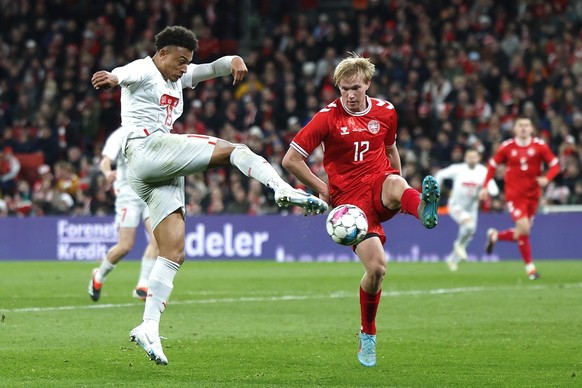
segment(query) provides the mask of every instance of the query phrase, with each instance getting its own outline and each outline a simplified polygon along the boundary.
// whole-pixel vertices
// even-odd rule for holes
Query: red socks
[[[512,228],[509,229],[501,231],[498,232],[498,240],[501,241],[515,241],[514,238],[514,229]]]
[[[518,239],[518,247],[521,254],[523,260],[526,265],[532,263],[531,246],[529,236],[519,236]]]
[[[376,330],[375,319],[381,295],[381,290],[376,294],[370,294],[365,291],[360,287],[360,296],[361,316],[361,320],[362,332],[367,334],[376,335]]]
[[[412,188],[409,188],[404,191],[400,200],[402,209],[405,212],[414,216],[418,219],[419,218],[418,211],[418,207],[420,203],[420,192]]]
[[[529,236],[522,236],[524,235],[518,237],[517,242],[519,250],[523,260],[526,265],[532,263],[531,246]],[[498,232],[498,241],[506,241],[515,242],[514,237],[514,230],[515,229],[511,228],[506,230]]]

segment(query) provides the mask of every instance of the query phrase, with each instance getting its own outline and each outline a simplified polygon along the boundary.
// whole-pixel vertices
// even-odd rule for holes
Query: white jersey
[[[183,88],[194,88],[199,82],[231,74],[231,62],[235,56],[224,56],[209,64],[188,64],[186,73],[176,81],[165,80],[150,57],[134,61],[125,66],[114,69],[111,73],[118,77],[119,84],[122,88],[121,101],[122,126],[129,129],[128,135],[124,137],[121,148],[128,161],[128,183],[136,194],[149,205],[153,230],[166,217],[177,209],[184,211],[184,176],[207,169],[217,140],[210,137],[198,135],[178,135],[170,133],[174,122],[179,118],[183,111]]]
[[[114,188],[117,189],[122,186],[127,185],[127,164],[126,159],[122,154],[121,150],[123,138],[128,134],[129,129],[122,127],[120,127],[110,134],[106,141],[102,151],[102,155],[107,157],[116,164],[116,179],[114,183]]]
[[[453,181],[452,192],[449,197],[448,203],[450,207],[459,207],[468,212],[477,212],[479,201],[478,197],[487,173],[487,168],[482,164],[477,164],[474,168],[470,168],[467,163],[457,163],[440,170],[436,173],[435,177],[440,185],[446,179],[450,179]],[[494,180],[489,180],[488,189],[491,195],[497,195],[499,190]]]
[[[183,113],[183,88],[193,88],[200,82],[209,79],[230,74],[231,68],[232,56],[226,56],[219,59],[210,64],[189,64],[186,71],[181,78],[174,82],[170,80],[165,80],[150,56],[142,59],[136,60],[124,66],[116,68],[111,72],[118,78],[119,84],[122,88],[121,99],[121,109],[122,127],[146,129],[150,132],[160,129],[168,133],[172,130],[173,124]]]

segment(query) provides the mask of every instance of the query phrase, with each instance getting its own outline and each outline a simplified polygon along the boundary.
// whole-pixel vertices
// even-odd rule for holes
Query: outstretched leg
[[[266,186],[274,190],[275,194],[275,200],[280,207],[294,206],[298,206],[306,210],[307,213],[316,214],[323,214],[327,209],[327,204],[318,198],[301,190],[295,189],[282,179],[278,173],[267,160],[251,151],[246,145],[235,145],[219,139],[217,143],[210,162],[209,167],[229,165],[235,166],[248,177],[256,179]]]

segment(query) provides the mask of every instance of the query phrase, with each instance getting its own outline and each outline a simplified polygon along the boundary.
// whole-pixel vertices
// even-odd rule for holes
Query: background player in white
[[[116,264],[126,256],[134,246],[137,229],[141,218],[149,236],[149,241],[142,256],[140,273],[137,285],[133,293],[134,297],[145,300],[147,295],[147,281],[152,268],[158,255],[158,248],[152,232],[149,210],[146,203],[132,190],[127,181],[127,165],[124,157],[121,152],[122,141],[128,132],[128,128],[120,127],[110,134],[103,148],[100,169],[109,184],[113,184],[114,191],[116,196],[115,205],[116,217],[115,222],[119,231],[119,241],[110,249],[102,260],[100,267],[94,270],[89,284],[88,293],[93,301],[99,301],[103,283],[110,272],[114,269]],[[111,167],[115,164],[115,170]]]
[[[457,271],[459,261],[463,260],[467,260],[467,253],[466,249],[475,234],[477,226],[479,206],[479,195],[484,179],[487,174],[487,169],[484,165],[480,163],[480,155],[478,151],[473,149],[468,149],[465,153],[463,163],[456,163],[438,171],[435,176],[440,186],[442,186],[444,180],[450,179],[453,183],[452,190],[448,200],[448,210],[451,217],[459,226],[459,230],[457,238],[453,244],[453,250],[447,258],[447,264],[452,271]],[[499,190],[493,179],[488,184],[488,190],[490,194],[494,196],[499,194]]]
[[[132,130],[126,138],[122,147],[128,160],[128,180],[132,188],[149,206],[154,235],[159,247],[159,255],[150,274],[142,324],[130,331],[130,338],[144,348],[150,359],[159,364],[167,364],[168,360],[163,352],[159,335],[159,322],[173,288],[173,280],[184,259],[185,220],[184,176],[219,166],[235,166],[248,177],[252,177],[274,190],[275,200],[279,206],[295,205],[302,207],[309,213],[324,213],[327,209],[326,203],[318,198],[293,188],[281,178],[273,167],[262,157],[254,153],[245,145],[231,143],[220,138],[198,135],[179,135],[170,133],[174,122],[183,112],[183,88],[193,88],[200,82],[221,76],[233,75],[234,83],[241,81],[248,71],[244,61],[238,56],[226,56],[208,64],[190,64],[194,52],[198,47],[198,42],[193,32],[179,26],[167,27],[155,37],[156,51],[154,56],[136,60],[111,72],[99,71],[92,76],[92,83],[95,88],[106,88],[122,85],[121,104],[122,125]]]

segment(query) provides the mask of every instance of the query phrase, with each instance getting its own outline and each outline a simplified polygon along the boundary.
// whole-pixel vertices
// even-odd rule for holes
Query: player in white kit
[[[88,292],[93,301],[98,301],[100,297],[103,283],[108,275],[115,267],[118,262],[125,257],[134,246],[137,228],[141,219],[149,236],[149,240],[142,257],[140,274],[137,285],[132,293],[134,297],[145,300],[147,295],[147,281],[152,268],[158,255],[158,248],[152,230],[148,206],[131,188],[127,180],[127,165],[121,150],[122,143],[129,130],[124,127],[120,127],[110,134],[105,143],[100,164],[100,169],[106,178],[108,183],[113,185],[116,197],[115,202],[116,217],[115,222],[119,232],[119,241],[107,253],[103,259],[99,268],[94,269],[89,285]],[[115,163],[115,170],[111,169]]]
[[[246,175],[256,179],[273,190],[278,206],[301,206],[307,213],[318,214],[327,211],[327,203],[314,196],[293,188],[281,178],[273,167],[264,159],[242,144],[234,144],[219,138],[200,135],[179,135],[170,133],[173,124],[183,112],[183,88],[194,88],[198,83],[209,79],[232,74],[236,85],[249,71],[240,56],[226,56],[208,64],[190,64],[199,44],[193,32],[182,27],[175,26],[166,28],[155,37],[157,53],[153,56],[137,60],[109,72],[100,70],[92,76],[92,84],[96,89],[122,86],[121,103],[122,126],[131,130],[122,146],[128,162],[128,180],[131,187],[148,204],[155,238],[159,247],[159,255],[150,274],[142,324],[130,331],[131,340],[137,342],[156,363],[165,365],[169,362],[162,349],[159,334],[159,322],[173,288],[173,280],[184,259],[185,220],[184,176],[219,166],[235,166]]]
[[[451,179],[453,183],[452,190],[448,202],[448,210],[451,217],[459,226],[459,230],[457,238],[453,244],[453,249],[447,258],[447,264],[452,271],[457,271],[460,260],[467,260],[467,253],[466,248],[476,232],[479,206],[479,194],[485,177],[487,173],[487,169],[484,165],[480,163],[480,155],[478,151],[473,149],[465,151],[464,162],[453,164],[437,172],[435,177],[440,185],[447,179]],[[499,190],[493,179],[488,184],[489,193],[494,196],[499,194]]]

